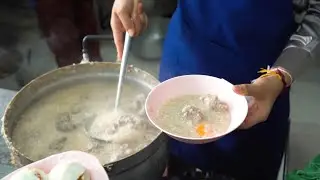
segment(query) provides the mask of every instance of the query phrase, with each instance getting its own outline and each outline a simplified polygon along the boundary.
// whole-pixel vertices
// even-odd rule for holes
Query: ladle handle
[[[125,76],[126,72],[127,64],[128,57],[131,43],[131,39],[132,39],[128,32],[126,32],[125,37],[124,48],[122,57],[121,62],[119,78],[118,85],[118,90],[116,95],[115,108],[116,109],[118,108],[120,100],[122,90],[122,86],[123,80]]]

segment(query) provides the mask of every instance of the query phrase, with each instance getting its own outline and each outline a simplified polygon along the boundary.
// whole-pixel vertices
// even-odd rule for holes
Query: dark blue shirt
[[[296,28],[294,22],[293,13],[292,0],[235,0],[231,1],[225,0],[180,0],[177,9],[172,18],[164,46],[164,50],[160,68],[160,80],[162,81],[175,76],[190,74],[204,74],[223,78],[234,84],[247,83],[258,77],[257,71],[261,68],[265,68],[274,63],[287,43],[290,36]],[[245,142],[250,142],[250,145],[255,145],[259,146],[260,141],[270,135],[269,131],[272,130],[272,137],[282,133],[282,129],[287,122],[289,114],[289,96],[288,92],[284,92],[279,98],[274,107],[267,122],[260,125],[245,132],[235,132],[227,136],[216,142],[204,145],[189,145],[172,140],[171,145],[171,153],[199,167],[211,167],[217,164],[213,162],[224,161],[243,161],[241,158],[246,156],[245,151],[249,148]],[[280,142],[278,148],[274,145],[274,149],[280,149]],[[223,166],[223,162],[219,162],[219,166]],[[272,145],[277,143],[269,141]]]

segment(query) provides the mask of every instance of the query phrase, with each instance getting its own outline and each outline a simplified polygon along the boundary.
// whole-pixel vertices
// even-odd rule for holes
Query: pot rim
[[[36,161],[31,159],[31,158],[14,146],[11,136],[9,135],[8,120],[7,122],[8,117],[8,113],[9,115],[11,110],[12,112],[13,107],[16,102],[20,97],[22,92],[26,90],[28,88],[32,87],[35,82],[39,81],[48,76],[58,72],[61,71],[70,71],[82,66],[92,66],[107,65],[114,68],[119,68],[120,71],[120,63],[116,62],[87,62],[89,63],[85,63],[75,64],[59,68],[49,71],[39,76],[31,81],[19,90],[17,93],[11,100],[8,104],[1,119],[2,123],[1,132],[4,140],[8,147],[11,152],[12,153],[16,153],[31,162],[35,162]],[[116,161],[105,164],[101,164],[104,165],[102,166],[107,168],[109,166],[122,161],[133,157],[142,153],[139,152],[141,152],[149,147],[153,144],[155,144],[155,142],[160,140],[163,134],[160,130],[157,135],[158,136],[155,136],[154,140],[145,147],[136,153]],[[147,72],[140,69],[136,67],[131,66],[129,67],[128,65],[128,68],[132,68],[134,72],[143,74],[145,76],[152,81],[155,85],[161,83],[156,78]],[[142,162],[145,158],[141,160]],[[140,162],[136,162],[135,164],[136,164]],[[149,157],[148,155],[146,158]]]

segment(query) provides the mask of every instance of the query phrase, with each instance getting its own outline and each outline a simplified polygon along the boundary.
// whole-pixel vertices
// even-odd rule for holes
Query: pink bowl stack
[[[75,162],[79,163],[83,166],[89,171],[91,178],[91,180],[109,180],[108,176],[106,172],[97,158],[90,154],[78,151],[69,151],[67,152],[66,152],[50,156],[46,158],[28,165],[21,168],[13,172],[2,179],[3,180],[10,180],[11,176],[19,171],[24,168],[36,168],[41,170],[48,174],[54,166],[60,163],[67,162]]]

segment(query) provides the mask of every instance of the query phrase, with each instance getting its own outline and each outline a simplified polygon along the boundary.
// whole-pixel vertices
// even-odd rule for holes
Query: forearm
[[[320,35],[320,0],[310,0],[308,8],[306,13],[301,23],[299,28],[293,36],[290,39],[289,43],[273,66],[276,67],[282,67],[295,79],[298,77],[318,59],[320,58],[320,45],[319,41]]]

